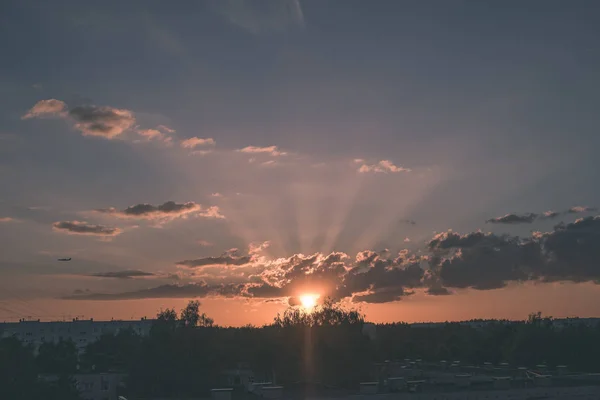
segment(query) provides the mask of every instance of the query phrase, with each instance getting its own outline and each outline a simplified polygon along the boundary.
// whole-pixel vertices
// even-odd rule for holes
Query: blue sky
[[[410,319],[444,318],[435,312],[414,317],[420,302],[433,302],[451,315],[457,298],[474,298],[490,291],[498,299],[514,290],[550,299],[550,286],[560,285],[567,295],[600,278],[593,265],[595,241],[600,237],[600,220],[594,219],[600,193],[596,184],[600,91],[598,38],[599,5],[592,1],[294,1],[186,1],[182,2],[139,1],[90,3],[77,1],[5,1],[0,10],[0,178],[0,270],[3,307],[0,318],[13,319],[28,313],[46,317],[35,305],[49,302],[63,313],[75,309],[96,316],[98,301],[114,312],[128,307],[152,314],[157,305],[149,300],[180,301],[195,293],[217,311],[236,301],[260,316],[227,319],[227,323],[268,321],[272,298],[282,307],[307,290],[364,305],[375,318],[386,307],[404,310]],[[479,230],[493,234],[474,247],[434,248],[432,238],[450,229],[468,238]],[[392,288],[378,283],[377,267],[394,274],[415,261],[424,272],[418,283],[402,280]],[[522,242],[506,256],[494,240],[504,234],[535,242],[540,260],[523,262]],[[523,315],[512,306],[495,308],[475,310],[467,316]],[[576,300],[562,313],[593,314],[600,310]],[[149,272],[153,276],[101,277],[89,275],[132,270]],[[479,280],[455,280],[470,274],[500,277],[483,290]],[[331,252],[344,252],[342,274],[326,259]],[[523,264],[523,274],[495,275],[510,263]],[[486,221],[509,214],[522,215],[536,213],[529,219]],[[446,287],[451,296],[427,295],[433,285]],[[378,253],[363,264],[356,255],[368,250]],[[490,260],[481,255],[488,249],[503,253]],[[177,262],[209,259],[190,268]],[[101,293],[119,299],[123,305],[98,297]],[[540,300],[550,314],[559,306]],[[73,256],[70,263],[57,263],[61,256]],[[129,207],[151,204],[143,213]],[[549,219],[542,214],[551,209],[559,214]],[[434,255],[458,263],[447,266]],[[160,294],[143,290],[166,287]],[[586,288],[598,297],[594,284]]]

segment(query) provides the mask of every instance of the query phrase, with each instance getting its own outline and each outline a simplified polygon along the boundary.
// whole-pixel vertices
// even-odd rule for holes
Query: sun
[[[300,301],[301,304],[303,308],[308,310],[312,309],[316,306],[317,302],[317,300],[319,296],[315,294],[304,294],[299,297]]]

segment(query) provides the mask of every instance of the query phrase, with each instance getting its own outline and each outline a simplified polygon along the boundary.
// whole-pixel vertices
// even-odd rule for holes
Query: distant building
[[[106,321],[82,320],[76,319],[66,322],[62,321],[56,322],[46,322],[23,320],[11,323],[0,323],[0,337],[4,338],[9,337],[14,337],[26,344],[31,345],[36,349],[42,344],[47,342],[52,343],[56,343],[62,340],[70,340],[74,342],[79,352],[82,352],[88,344],[98,340],[103,334],[116,334],[123,330],[130,329],[137,334],[144,336],[148,335],[153,322],[153,320],[143,319],[131,321]]]

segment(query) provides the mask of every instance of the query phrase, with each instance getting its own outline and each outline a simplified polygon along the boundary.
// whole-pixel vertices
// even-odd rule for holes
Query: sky
[[[8,0],[0,8],[0,320],[88,318],[125,319],[155,316],[160,309],[184,306],[189,299],[200,299],[204,311],[222,325],[264,324],[308,293],[361,310],[371,322],[436,321],[482,318],[522,319],[535,310],[557,317],[600,315],[600,190],[598,186],[600,106],[600,4],[591,0],[563,1],[303,0],[107,1],[103,2]]]

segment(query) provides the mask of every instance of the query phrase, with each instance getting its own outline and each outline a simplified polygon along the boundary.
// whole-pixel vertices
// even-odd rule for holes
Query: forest
[[[598,368],[597,361],[600,357],[600,328],[581,325],[557,329],[552,324],[552,318],[534,312],[523,323],[511,324],[496,320],[480,329],[452,322],[436,327],[415,327],[405,323],[376,324],[376,337],[370,337],[363,332],[364,316],[355,310],[349,310],[328,301],[309,312],[293,306],[275,317],[272,324],[261,327],[248,326],[236,328],[216,326],[211,318],[201,312],[199,302],[191,301],[179,314],[173,309],[162,310],[158,315],[148,336],[142,337],[130,331],[122,331],[115,335],[106,335],[88,346],[83,354],[78,355],[73,342],[45,343],[36,352],[11,337],[0,340],[0,398],[79,400],[72,378],[73,373],[118,371],[126,374],[126,395],[137,398],[187,396],[208,397],[209,389],[224,385],[223,372],[242,362],[247,363],[257,376],[267,377],[284,386],[322,385],[332,389],[349,390],[357,388],[360,382],[371,378],[372,367],[375,362],[408,358],[419,358],[425,361],[458,360],[465,364],[480,365],[487,362],[526,366],[545,363],[549,366],[568,365],[571,370],[592,372]],[[38,374],[54,374],[60,378],[54,382],[45,384],[37,379]]]

